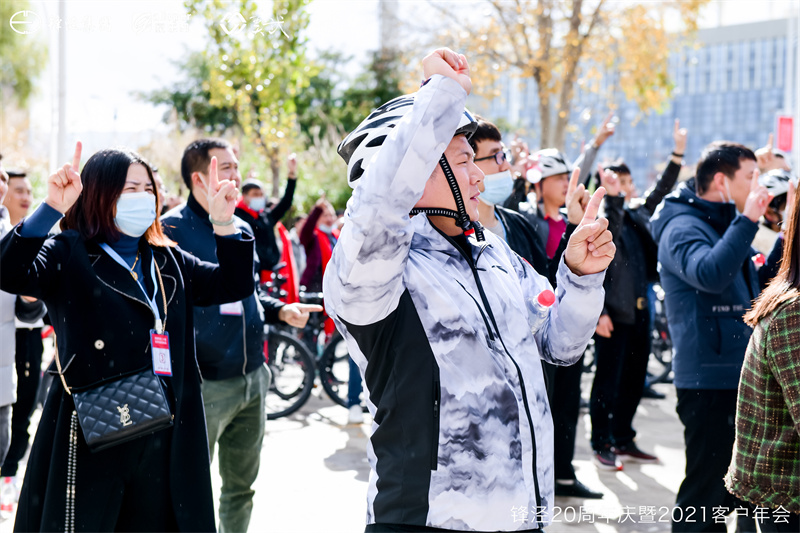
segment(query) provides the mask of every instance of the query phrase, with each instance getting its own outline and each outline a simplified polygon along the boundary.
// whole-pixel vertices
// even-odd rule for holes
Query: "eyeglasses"
[[[505,151],[501,150],[494,154],[489,156],[476,159],[474,159],[474,162],[484,161],[485,160],[494,159],[498,166],[502,165],[504,162],[508,160],[508,155]]]

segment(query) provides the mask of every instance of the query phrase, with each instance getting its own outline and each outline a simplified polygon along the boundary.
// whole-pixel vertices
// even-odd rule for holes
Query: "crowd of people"
[[[197,139],[185,148],[179,166],[189,197],[177,203],[150,162],[128,149],[104,149],[90,156],[81,169],[82,145],[77,143],[72,161],[48,177],[46,196],[35,211],[31,184],[23,172],[0,172],[0,519],[16,511],[15,531],[247,531],[265,431],[265,404],[272,377],[264,358],[265,327],[279,322],[302,329],[311,313],[326,312],[329,336],[338,328],[350,353],[349,421],[360,424],[367,409],[373,422],[366,452],[370,467],[366,531],[541,531],[551,523],[555,497],[603,498],[577,478],[573,462],[580,407],[584,351],[593,337],[595,370],[589,403],[593,460],[598,468],[618,472],[628,461],[659,462],[659,457],[638,447],[634,422],[644,392],[651,347],[653,283],[662,285],[671,340],[678,416],[684,428],[686,471],[675,502],[672,531],[725,531],[712,510],[762,509],[760,531],[800,531],[800,199],[788,161],[769,143],[756,151],[724,140],[706,146],[688,180],[680,182],[689,132],[674,121],[674,147],[659,178],[640,199],[624,159],[596,162],[615,125],[609,114],[575,162],[551,146],[533,150],[517,139],[507,147],[498,126],[464,108],[472,83],[466,57],[442,47],[422,59],[423,82],[418,91],[378,106],[338,147],[353,194],[342,216],[323,195],[308,214],[289,222],[300,165],[293,153],[287,160],[287,183],[282,199],[269,199],[258,179],[242,180],[236,149],[222,138]],[[23,477],[17,471],[30,443],[30,422],[40,385],[44,323],[55,329],[53,376]],[[279,301],[261,289],[275,271],[287,279],[286,296]],[[209,464],[216,451],[222,483],[215,517]],[[325,307],[300,302],[301,291],[324,294]],[[510,510],[520,505],[530,510],[531,519],[521,524]],[[740,516],[741,532],[755,526]]]

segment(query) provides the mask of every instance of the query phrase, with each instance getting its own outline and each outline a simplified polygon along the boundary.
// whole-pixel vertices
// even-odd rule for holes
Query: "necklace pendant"
[[[131,274],[131,275],[135,281],[138,281],[138,275],[137,273],[132,271]]]

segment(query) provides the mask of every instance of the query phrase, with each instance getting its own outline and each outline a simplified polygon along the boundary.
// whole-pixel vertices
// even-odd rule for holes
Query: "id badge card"
[[[159,334],[156,330],[151,330],[151,351],[153,359],[153,367],[155,375],[164,376],[172,376],[171,360],[170,356],[169,341],[168,333]]]
[[[232,302],[220,305],[220,312],[222,315],[237,316],[241,316],[243,313],[243,307],[241,301]]]

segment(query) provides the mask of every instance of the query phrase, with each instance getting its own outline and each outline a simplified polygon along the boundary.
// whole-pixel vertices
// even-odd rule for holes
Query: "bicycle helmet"
[[[759,184],[765,187],[771,195],[775,198],[787,193],[790,181],[796,185],[797,185],[797,179],[790,171],[782,169],[775,169],[759,176]]]
[[[369,165],[374,159],[392,129],[411,111],[416,93],[395,98],[377,108],[353,131],[339,144],[337,151],[348,165],[347,177],[350,187],[355,188]],[[446,158],[442,152],[439,162],[450,187],[457,207],[457,211],[441,208],[413,208],[410,214],[426,213],[430,215],[452,217],[465,234],[475,233],[478,240],[483,241],[482,229],[479,223],[471,221],[466,211],[459,187]],[[463,134],[469,139],[477,128],[477,122],[469,110],[465,108],[453,137]]]
[[[373,111],[366,119],[339,144],[337,151],[348,165],[348,184],[354,188],[370,163],[378,152],[386,138],[403,117],[411,111],[414,101],[415,93],[398,97],[382,105]],[[477,130],[477,122],[469,111],[465,109],[454,136],[461,134],[466,134],[468,139]]]
[[[538,183],[543,179],[552,176],[571,172],[571,167],[565,155],[555,148],[549,148],[537,151],[532,157],[533,165],[527,170],[526,177],[531,183]]]

